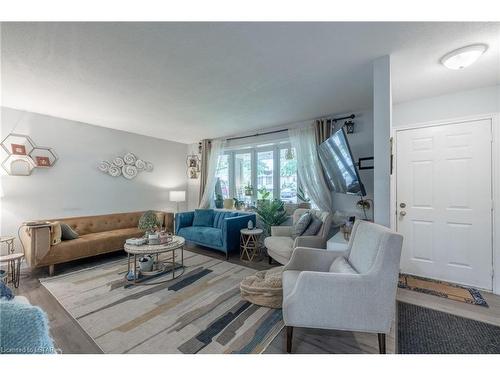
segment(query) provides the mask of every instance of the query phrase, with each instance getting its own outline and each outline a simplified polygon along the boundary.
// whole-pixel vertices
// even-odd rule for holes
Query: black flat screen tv
[[[358,169],[354,161],[350,147],[347,138],[345,130],[342,128],[337,131],[329,138],[324,142],[319,145],[318,152],[326,180],[331,190],[338,193],[366,196],[366,192],[360,178]]]

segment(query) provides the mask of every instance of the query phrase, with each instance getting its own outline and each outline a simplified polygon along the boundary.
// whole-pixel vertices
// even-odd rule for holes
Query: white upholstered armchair
[[[318,233],[313,236],[300,236],[292,239],[292,232],[293,226],[271,226],[271,236],[264,239],[264,244],[267,249],[270,265],[273,259],[283,265],[288,262],[294,249],[298,247],[303,247],[326,248],[326,244],[331,227],[332,215],[328,212],[309,209],[299,209],[294,210],[292,218],[294,225],[305,212],[310,212],[320,219],[323,223]]]
[[[403,237],[385,227],[365,221],[358,221],[354,224],[348,248],[344,253],[310,248],[296,248],[289,262],[285,265],[283,275],[283,315],[287,331],[287,352],[291,352],[293,327],[301,327],[370,332],[378,334],[380,353],[385,353],[385,334],[389,333],[395,310],[395,301]]]

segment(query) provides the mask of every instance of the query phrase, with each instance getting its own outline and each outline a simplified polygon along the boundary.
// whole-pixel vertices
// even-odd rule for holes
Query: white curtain
[[[224,149],[225,145],[225,140],[212,140],[211,143],[210,153],[209,153],[207,168],[207,175],[205,188],[199,205],[200,208],[209,208],[214,206],[214,197],[216,178],[216,173],[219,156],[223,154]],[[201,162],[206,163],[207,161],[204,160]]]
[[[295,148],[297,156],[297,170],[302,185],[313,203],[319,208],[324,211],[332,212],[332,195],[325,181],[322,168],[318,157],[315,130],[314,125],[294,129],[289,129],[288,132],[292,146]]]

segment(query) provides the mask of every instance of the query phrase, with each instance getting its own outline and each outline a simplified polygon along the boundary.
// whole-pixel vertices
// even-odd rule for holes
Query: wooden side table
[[[19,285],[20,277],[20,267],[22,260],[24,257],[24,253],[15,253],[14,242],[15,237],[6,236],[2,236],[0,239],[0,244],[5,243],[8,250],[7,255],[0,256],[0,264],[7,263],[8,266],[7,277],[10,273],[11,277],[11,282],[16,289]]]
[[[243,260],[253,261],[254,258],[258,255],[260,255],[260,247],[259,243],[263,230],[258,228],[254,229],[240,229],[240,259]]]

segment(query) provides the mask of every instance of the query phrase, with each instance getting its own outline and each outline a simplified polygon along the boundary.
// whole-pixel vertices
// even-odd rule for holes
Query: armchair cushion
[[[329,271],[335,273],[337,273],[358,274],[358,273],[351,265],[347,260],[347,259],[342,256],[337,258],[336,258],[331,265]]]
[[[196,209],[194,213],[194,217],[192,226],[199,227],[212,227],[214,222],[214,210],[212,209]]]
[[[272,257],[278,262],[282,264],[286,264],[290,257],[290,255],[293,250],[294,240],[290,237],[274,236],[265,238],[264,244],[268,251],[272,251]]]
[[[308,212],[306,212],[294,223],[292,231],[292,238],[294,239],[302,235],[309,225],[311,221],[312,215]]]
[[[323,223],[315,214],[311,215],[311,220],[308,226],[304,232],[301,234],[304,236],[315,236],[320,230],[323,224]]]
[[[359,221],[355,229],[351,235],[352,239],[351,250],[348,259],[350,264],[360,273],[367,273],[373,265],[379,250],[380,241],[382,237],[380,234],[380,228],[363,221]],[[362,230],[358,229],[362,227]]]

